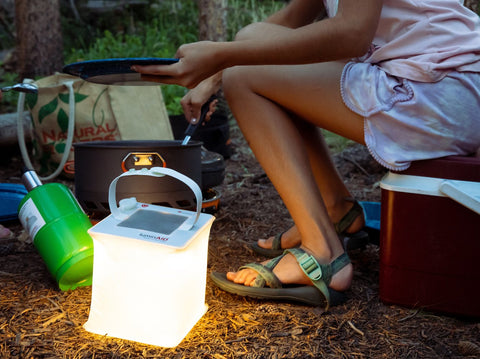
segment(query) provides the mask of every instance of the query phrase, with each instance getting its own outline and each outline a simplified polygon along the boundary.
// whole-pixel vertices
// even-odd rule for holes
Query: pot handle
[[[112,215],[118,220],[124,220],[132,213],[136,206],[132,206],[130,212],[127,207],[125,212],[117,208],[116,195],[116,184],[121,177],[143,175],[157,177],[162,177],[166,175],[177,179],[188,185],[195,195],[196,199],[196,213],[188,218],[180,227],[181,230],[191,230],[197,221],[200,215],[202,206],[202,193],[200,188],[197,183],[190,178],[172,169],[163,167],[153,167],[149,169],[145,168],[139,170],[131,169],[128,171],[123,173],[114,179],[110,184],[108,197],[109,205]],[[135,199],[135,205],[137,203]]]

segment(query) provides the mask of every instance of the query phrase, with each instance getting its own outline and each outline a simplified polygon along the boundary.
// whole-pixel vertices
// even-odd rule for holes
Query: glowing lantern
[[[95,333],[165,347],[173,347],[179,344],[206,311],[205,297],[209,231],[215,217],[201,212],[202,198],[200,188],[193,180],[173,170],[166,168],[153,168],[138,171],[132,170],[123,174],[112,181],[109,191],[109,203],[112,214],[88,230],[94,241],[94,257],[91,307],[88,320],[84,326],[85,330]],[[197,212],[182,210],[136,202],[135,198],[123,199],[118,208],[115,199],[116,183],[120,177],[129,175],[171,176],[181,180],[191,188],[195,194],[197,203]]]

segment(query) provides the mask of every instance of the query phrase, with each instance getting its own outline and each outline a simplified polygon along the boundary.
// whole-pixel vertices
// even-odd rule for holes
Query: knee
[[[261,22],[256,22],[258,23],[252,23],[239,30],[235,36],[235,41],[250,39],[254,38],[260,36],[258,35],[262,32],[262,28],[264,28],[266,24]]]
[[[244,73],[245,72],[245,68],[241,66],[236,67],[228,68],[223,71],[222,80],[222,85],[225,96],[228,102],[229,98],[236,97],[232,95],[232,94],[242,90],[244,83],[246,77]]]

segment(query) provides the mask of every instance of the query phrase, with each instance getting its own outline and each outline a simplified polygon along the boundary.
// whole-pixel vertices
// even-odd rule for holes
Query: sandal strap
[[[330,293],[328,287],[333,275],[351,262],[348,256],[345,252],[334,260],[331,264],[321,264],[311,255],[300,248],[292,248],[290,249],[286,249],[285,252],[294,255],[301,268],[310,279],[315,287],[325,296],[327,304],[325,310],[328,310],[330,302]]]
[[[264,265],[259,263],[250,263],[243,266],[238,269],[251,269],[257,272],[258,274],[252,287],[261,288],[267,286],[276,289],[284,287],[277,276],[273,273],[273,269],[278,263],[285,254],[284,254],[271,260]]]
[[[281,238],[286,231],[284,231],[275,235],[273,241],[272,240],[272,245],[271,249],[274,250],[281,250]]]
[[[357,200],[349,197],[346,200],[353,203],[352,207],[339,222],[335,223],[334,224],[335,229],[338,234],[340,234],[350,227],[350,226],[358,216],[363,214],[363,209]]]

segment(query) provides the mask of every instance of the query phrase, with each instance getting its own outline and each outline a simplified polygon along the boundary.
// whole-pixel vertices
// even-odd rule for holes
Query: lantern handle
[[[196,215],[191,216],[181,225],[179,229],[186,230],[191,230],[197,221],[200,215],[202,206],[202,193],[200,188],[197,183],[190,178],[172,169],[164,167],[153,167],[149,169],[145,168],[139,170],[131,169],[115,178],[111,183],[109,187],[109,194],[108,198],[110,210],[112,214],[116,219],[121,220],[128,218],[129,214],[122,211],[117,207],[116,196],[116,184],[121,177],[141,175],[157,177],[162,177],[166,175],[178,179],[191,188],[196,198]]]

